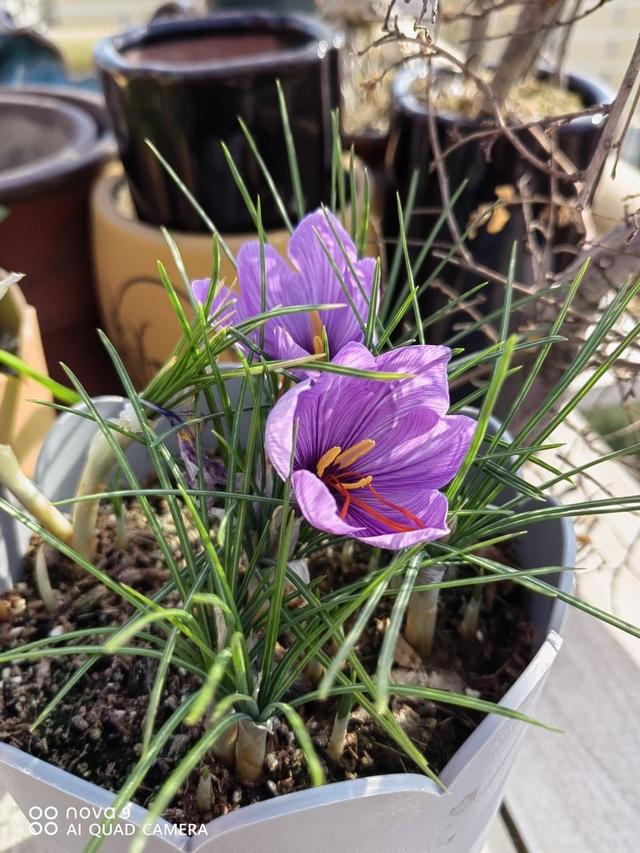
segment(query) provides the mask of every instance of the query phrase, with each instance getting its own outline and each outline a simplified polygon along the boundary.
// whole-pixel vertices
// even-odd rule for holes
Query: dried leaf
[[[414,669],[422,669],[423,667],[421,658],[409,643],[400,635],[397,641],[394,654],[394,660],[397,666]]]
[[[486,229],[489,234],[497,234],[502,231],[511,218],[511,215],[507,209],[503,206],[499,205],[494,210],[488,224]]]
[[[24,277],[24,274],[15,272],[9,273],[0,267],[0,300],[4,297],[11,285],[16,284]]]

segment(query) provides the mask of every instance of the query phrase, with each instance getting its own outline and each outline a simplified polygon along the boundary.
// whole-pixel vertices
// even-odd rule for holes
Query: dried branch
[[[562,80],[564,62],[567,55],[569,42],[573,32],[576,20],[583,2],[583,0],[567,0],[571,5],[571,11],[569,15],[569,19],[570,23],[566,26],[562,27],[560,37],[557,46],[555,46],[555,67],[551,79],[556,85],[560,85]]]
[[[602,134],[589,166],[585,173],[584,178],[577,199],[577,208],[580,213],[591,205],[605,162],[610,151],[615,148],[619,148],[622,140],[614,141],[617,130],[634,87],[637,81],[640,68],[640,36],[639,36],[629,64],[618,92],[609,110],[609,114]]]
[[[637,279],[640,275],[640,208],[628,222],[614,227],[595,244],[585,246],[575,260],[562,273],[562,281],[570,281],[575,277],[587,259],[592,259],[574,299],[565,325],[559,332],[567,339],[554,345],[554,357],[547,360],[528,397],[528,410],[535,409],[544,399],[574,359],[606,296],[630,278]],[[536,320],[551,324],[558,310],[549,305]],[[516,421],[522,423],[526,420],[527,412],[518,413]],[[616,330],[612,330],[611,341],[617,337]]]
[[[427,118],[430,144],[433,154],[433,160],[435,165],[443,208],[449,208],[447,220],[454,241],[459,244],[461,254],[468,261],[472,261],[472,257],[463,240],[456,216],[450,204],[451,197],[449,179],[441,153],[441,148],[436,127],[434,111],[432,107],[431,79],[433,70],[431,60],[429,60],[429,73],[427,79]]]
[[[491,86],[495,102],[502,108],[514,83],[522,79],[535,64],[550,29],[556,21],[563,0],[532,0],[521,10],[515,30],[511,36],[496,69]]]
[[[536,25],[535,20],[530,29],[526,31],[519,29],[487,36],[487,41],[495,41],[505,39],[509,39],[515,36],[531,36],[536,34],[540,29],[548,31],[560,27],[570,27],[579,21],[584,19],[597,11],[612,0],[598,0],[597,3],[585,11],[565,20],[554,21],[545,25]],[[500,4],[499,8],[506,6],[512,4]],[[460,42],[464,44],[465,40]],[[535,4],[536,0],[532,0]]]
[[[636,89],[632,104],[627,113],[627,116],[623,127],[619,137],[613,147],[615,150],[615,156],[611,174],[612,181],[616,178],[617,170],[623,143],[629,129],[632,120],[635,114],[640,98],[640,84]]]
[[[601,114],[606,117],[610,109],[609,105],[597,104],[582,110],[563,114],[551,118],[512,123],[510,128],[514,133],[536,127],[546,131],[554,128],[558,128],[570,123],[576,119]],[[499,127],[492,126],[485,129],[466,134],[442,151],[442,156],[445,160],[450,154],[469,142],[484,139],[490,143],[503,133]]]
[[[466,56],[466,62],[468,67],[475,69],[479,68],[482,62],[488,29],[491,19],[491,15],[490,11],[484,11],[484,5],[483,0],[474,0],[473,6],[483,10],[482,13],[472,17],[469,30],[469,38],[467,43]]]

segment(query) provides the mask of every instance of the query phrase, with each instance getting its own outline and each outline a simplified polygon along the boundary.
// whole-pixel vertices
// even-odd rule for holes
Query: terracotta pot
[[[157,264],[159,259],[168,271],[186,312],[191,318],[192,310],[190,298],[176,269],[167,244],[159,229],[141,222],[136,216],[121,170],[116,167],[106,171],[95,185],[92,198],[92,235],[97,287],[105,330],[116,347],[137,387],[142,389],[170,355],[181,334],[178,322],[159,278]],[[210,235],[172,231],[190,279],[205,278],[211,274],[212,243]],[[289,235],[288,229],[280,228],[267,231],[268,242],[286,258]],[[231,251],[235,256],[244,242],[258,239],[254,231],[246,234],[223,234]],[[220,278],[231,284],[236,278],[235,269],[227,256],[221,253]],[[374,257],[380,250],[378,237],[372,223],[366,252]],[[362,182],[362,168],[358,166],[358,181]]]
[[[412,772],[384,775],[328,784],[249,805],[211,821],[190,838],[162,819],[147,834],[147,853],[167,853],[178,850],[205,853],[299,853],[325,853],[330,850],[375,853],[398,851],[405,853],[479,853],[503,795],[508,775],[527,727],[523,722],[489,714],[455,753],[439,776],[447,788],[446,792],[425,776]],[[81,853],[91,836],[91,826],[98,825],[117,795],[5,743],[0,743],[2,778],[31,824],[36,853]],[[535,718],[535,704],[562,643],[560,633],[565,603],[543,595],[532,598],[531,615],[535,653],[533,659],[503,698],[501,704]],[[37,480],[50,499],[64,499],[74,492],[95,424],[67,413],[57,421],[38,462]],[[571,567],[575,559],[575,536],[571,522],[564,518],[546,520],[515,541],[518,564],[525,568],[554,565]],[[141,806],[129,804],[101,848],[109,853],[123,853],[147,813]],[[0,578],[12,569],[1,546],[16,539],[16,523],[0,514]],[[130,461],[139,478],[150,472],[149,461],[141,445],[131,448]],[[125,401],[117,397],[96,401],[104,418],[117,418]],[[566,572],[544,578],[564,591],[571,590],[572,572]]]
[[[423,65],[412,64],[398,74],[393,85],[394,114],[386,160],[388,195],[384,228],[386,237],[393,238],[398,233],[395,192],[399,192],[402,200],[406,199],[414,170],[419,172],[415,201],[415,213],[407,227],[407,238],[415,247],[422,245],[436,223],[442,203],[437,172],[427,169],[432,159],[427,107],[412,91],[413,84],[426,74]],[[496,188],[509,185],[518,194],[518,180],[529,174],[528,190],[538,197],[549,198],[550,178],[527,162],[505,136],[497,136],[488,158],[484,139],[469,141],[447,156],[445,165],[452,194],[466,180],[467,184],[453,209],[462,232],[476,217],[481,206],[496,202]],[[525,243],[527,231],[522,205],[514,204],[508,207],[510,218],[498,233],[489,233],[486,227],[481,227],[467,245],[476,262],[505,276],[514,241],[518,242],[517,275],[520,282],[532,283],[535,279],[531,255]],[[577,119],[558,128],[557,145],[579,170],[586,168],[598,142],[604,123],[604,115],[596,114]],[[448,113],[438,113],[433,117],[442,152],[458,139],[484,128],[481,119],[472,120]],[[568,88],[579,94],[586,107],[609,101],[608,93],[593,82],[575,75],[568,75]],[[478,285],[482,279],[449,263],[439,274],[439,278],[460,294]],[[430,343],[447,340],[454,325],[469,320],[467,313],[459,312],[430,327]],[[486,303],[478,309],[487,314],[500,307],[504,297],[504,287],[491,283],[481,291]],[[428,288],[422,299],[422,312],[427,315],[444,306],[445,296],[434,288]],[[552,240],[554,246],[577,243],[578,235],[574,226],[557,225]],[[566,252],[552,252],[549,258],[548,270],[553,273],[563,269],[575,256]],[[479,332],[462,339],[460,344],[470,351],[488,345],[485,336]],[[418,273],[418,284],[422,283],[441,260],[429,256]],[[440,230],[437,240],[449,243],[454,242],[447,225]],[[544,216],[544,204],[532,203],[532,216]],[[571,195],[573,185],[559,180],[558,191]],[[531,136],[525,131],[520,131],[524,144],[533,151]],[[533,152],[541,159],[547,159],[540,147]],[[420,250],[414,247],[411,251],[414,259]]]
[[[95,333],[99,320],[93,281],[89,240],[89,192],[96,173],[115,150],[100,99],[80,90],[52,87],[0,90],[0,114],[4,131],[9,116],[20,137],[20,163],[17,167],[12,149],[4,145],[5,162],[0,164],[0,204],[10,212],[0,225],[0,257],[4,266],[25,273],[24,290],[26,297],[38,309],[44,345],[52,376],[65,384],[69,381],[58,365],[61,360],[73,369],[91,393],[120,388],[110,363]],[[30,146],[24,144],[26,127],[31,127]]]
[[[11,445],[23,468],[30,476],[33,472],[40,446],[54,419],[54,410],[30,401],[37,400],[51,401],[52,397],[44,387],[32,379],[0,372],[0,443]],[[17,342],[16,355],[41,374],[46,375],[47,371],[36,311],[32,306],[28,305],[18,286],[12,285],[0,302],[0,330],[8,332]]]
[[[243,233],[253,226],[218,143],[225,141],[246,183],[251,198],[261,197],[263,222],[267,229],[278,227],[282,220],[239,124],[238,115],[245,120],[291,215],[295,219],[294,199],[275,82],[278,77],[288,105],[291,128],[302,170],[306,205],[309,210],[328,198],[331,162],[330,109],[338,103],[337,62],[333,31],[310,17],[259,13],[225,14],[204,18],[162,21],[99,42],[95,55],[135,207],[141,221],[192,232],[205,230],[200,219],[173,180],[166,173],[144,140],[149,138],[172,165],[222,233]]]

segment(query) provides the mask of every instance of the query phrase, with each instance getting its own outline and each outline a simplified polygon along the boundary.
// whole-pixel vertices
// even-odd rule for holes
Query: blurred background
[[[5,0],[0,6],[12,16],[15,23],[21,26],[40,26],[60,49],[73,72],[82,75],[92,72],[92,46],[102,36],[146,22],[162,4],[155,0],[40,0]],[[595,75],[615,87],[620,82],[637,35],[639,10],[638,0],[612,0],[576,24],[569,48],[568,63],[572,68]],[[250,2],[239,0],[184,0],[180,5],[197,13],[218,9],[262,8],[313,11],[316,4],[311,0],[266,0]],[[492,25],[494,32],[507,30],[516,11],[506,9]],[[449,10],[463,5],[465,0],[448,0],[443,5]],[[455,40],[455,28],[450,34],[445,30],[444,35],[451,40]]]

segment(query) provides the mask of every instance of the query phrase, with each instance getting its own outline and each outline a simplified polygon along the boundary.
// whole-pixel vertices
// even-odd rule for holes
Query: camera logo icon
[[[29,828],[32,835],[37,836],[45,835],[46,836],[55,836],[58,831],[58,826],[56,822],[58,815],[58,809],[53,806],[46,806],[44,809],[39,806],[31,806],[28,813],[29,823]]]

